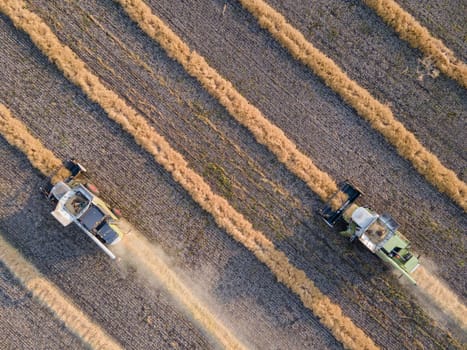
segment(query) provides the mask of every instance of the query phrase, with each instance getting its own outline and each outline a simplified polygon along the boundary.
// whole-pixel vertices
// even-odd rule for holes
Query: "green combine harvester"
[[[339,191],[331,197],[319,213],[330,227],[334,227],[337,223],[343,219],[347,225],[347,229],[340,233],[353,241],[357,239],[373,253],[398,270],[409,279],[412,283],[417,284],[412,275],[419,266],[418,257],[415,257],[410,251],[410,242],[398,230],[398,225],[393,218],[386,214],[381,215],[368,208],[354,204],[357,198],[361,196],[362,192],[348,182],[344,182],[340,187]],[[341,192],[347,195],[347,199],[338,209],[333,209],[331,205],[334,198]]]

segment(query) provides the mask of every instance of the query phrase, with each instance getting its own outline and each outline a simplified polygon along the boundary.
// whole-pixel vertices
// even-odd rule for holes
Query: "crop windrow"
[[[398,33],[401,39],[405,40],[413,47],[421,50],[426,57],[431,57],[438,68],[445,74],[456,81],[465,88],[467,88],[467,64],[458,59],[452,51],[446,47],[442,41],[433,37],[427,29],[419,23],[416,19],[393,0],[362,0],[366,5],[371,8],[389,25]]]
[[[83,61],[76,56],[69,47],[63,45],[42,19],[27,9],[24,2],[20,0],[5,0],[0,3],[0,10],[10,18],[16,26],[26,32],[41,51],[61,70],[68,79],[80,87],[85,94],[105,110],[109,118],[120,124],[123,129],[132,135],[137,143],[154,157],[191,196],[201,207],[212,215],[218,225],[252,252],[262,262],[267,265],[276,278],[299,296],[305,307],[309,308],[319,319],[346,348],[357,349],[378,349],[373,341],[344,314],[339,306],[335,304],[315,286],[302,270],[298,269],[289,262],[287,256],[282,252],[278,251],[270,241],[239,213],[223,198],[215,194],[204,180],[190,168],[184,158],[169,145],[164,138],[151,127],[146,120],[117,95],[102,84],[99,79],[88,70]]]
[[[69,171],[63,167],[62,161],[61,161],[36,138],[30,133],[25,125],[19,120],[11,115],[10,111],[7,107],[0,103],[0,133],[12,146],[16,147],[25,154],[33,166],[46,176],[51,178],[51,182],[54,183],[64,179],[70,175]]]
[[[438,158],[427,150],[410,131],[405,128],[403,124],[396,120],[390,108],[377,100],[365,89],[346,75],[332,60],[306,40],[302,33],[289,24],[283,16],[262,0],[239,0],[243,7],[257,19],[261,27],[269,31],[272,36],[298,60],[307,66],[318,76],[347,103],[351,106],[393,145],[401,156],[410,161],[416,170],[422,175],[441,192],[446,194],[465,211],[467,211],[467,185],[456,176],[455,172],[445,167]]]
[[[32,295],[37,300],[54,314],[55,317],[59,320],[74,334],[85,344],[92,349],[123,349],[113,338],[108,335],[86,315],[73,304],[56,286],[41,275],[39,271],[21,256],[21,254],[4,239],[0,233],[0,259],[10,271]]]

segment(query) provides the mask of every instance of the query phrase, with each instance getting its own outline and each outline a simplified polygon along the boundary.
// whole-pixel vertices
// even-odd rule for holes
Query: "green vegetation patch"
[[[217,187],[222,193],[224,195],[229,199],[232,195],[232,184],[225,171],[222,167],[214,163],[209,162],[206,166],[202,176],[215,180]]]

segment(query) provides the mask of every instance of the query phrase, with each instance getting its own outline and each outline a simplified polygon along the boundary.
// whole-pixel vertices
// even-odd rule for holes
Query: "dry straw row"
[[[256,255],[258,259],[268,266],[274,275],[300,297],[304,305],[315,313],[321,321],[346,348],[359,349],[373,349],[377,348],[371,339],[346,316],[339,307],[317,289],[313,282],[307,278],[306,274],[292,265],[284,254],[276,249],[272,243],[260,232],[254,229],[250,223],[223,198],[215,194],[204,180],[190,168],[182,156],[178,153],[148,124],[146,120],[112,91],[108,89],[86,68],[84,63],[68,47],[63,45],[44,22],[38,16],[27,10],[23,1],[15,0],[4,0],[0,5],[1,11],[11,18],[15,25],[26,32],[47,57],[57,65],[68,79],[78,85],[89,98],[100,105],[107,112],[108,117],[120,124],[124,130],[130,133],[139,144],[155,158],[192,197],[203,209],[212,214],[217,224]]]
[[[37,300],[48,309],[74,334],[84,343],[89,347],[93,349],[123,349],[120,345],[100,328],[101,327],[93,322],[80,310],[52,283],[43,276],[27,261],[22,257],[20,253],[7,242],[0,234],[0,260],[5,264],[8,269],[32,295]]]
[[[452,51],[446,47],[442,41],[433,37],[430,33],[427,28],[423,27],[416,19],[402,8],[394,0],[363,0],[364,3],[371,8],[389,25],[397,32],[402,39],[407,41],[413,47],[419,49],[428,57],[432,58],[440,71],[458,82],[465,88],[467,88],[467,65],[456,57]]]
[[[261,0],[239,0],[243,7],[256,17],[261,27],[265,29],[298,60],[307,66],[333,90],[341,96],[343,100],[349,104],[394,146],[400,155],[411,162],[416,170],[421,174],[440,191],[448,195],[463,209],[467,211],[467,185],[457,177],[453,171],[445,167],[436,156],[429,152],[403,124],[396,120],[390,108],[377,100],[365,89],[349,78],[332,60],[306,40],[300,32],[288,23],[284,17],[265,2]]]
[[[62,180],[70,175],[69,171],[62,166],[62,162],[49,150],[36,138],[28,131],[26,126],[19,120],[13,117],[8,109],[4,105],[0,103],[0,133],[11,145],[16,147],[24,153],[34,167],[47,176],[52,176],[52,183]]]

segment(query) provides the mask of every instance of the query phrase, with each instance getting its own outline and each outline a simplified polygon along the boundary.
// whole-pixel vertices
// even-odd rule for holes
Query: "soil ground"
[[[433,321],[374,255],[357,245],[352,246],[321,222],[315,211],[322,203],[304,184],[292,175],[211,97],[132,22],[113,1],[58,1],[30,0],[28,6],[48,23],[63,42],[70,46],[107,85],[135,106],[209,184],[279,247],[300,268],[383,348],[413,349],[414,345],[428,349],[456,348],[458,341]],[[76,157],[84,163],[105,200],[119,207],[127,219],[171,257],[173,267],[198,290],[230,328],[253,348],[342,348],[332,336],[289,290],[277,283],[266,267],[215,225],[213,219],[199,208],[159,165],[59,72],[7,18],[0,16],[1,99],[59,158]],[[465,302],[465,258],[467,218],[461,209],[427,183],[389,144],[311,72],[297,62],[257,25],[256,21],[235,2],[201,0],[196,2],[148,1],[152,9],[282,130],[321,168],[338,180],[349,179],[365,192],[364,202],[378,211],[392,213],[417,252],[437,263],[438,273]],[[23,156],[0,139],[0,227],[10,242],[89,315],[126,348],[211,348],[216,345],[175,304],[163,289],[148,285],[131,270],[115,265],[75,228],[62,228],[48,213],[51,209],[36,190],[43,180]],[[290,1],[272,2],[305,36],[381,100],[391,105],[396,115],[435,154],[466,181],[465,126],[467,101],[464,89],[443,76],[418,80],[421,54],[399,39],[378,17],[358,2],[318,1],[306,7]],[[44,335],[55,333],[56,347],[77,341],[55,321],[41,322],[47,313],[31,300],[28,305],[41,311],[33,314],[18,303],[12,306],[21,322],[30,324],[25,331],[44,328]],[[1,283],[8,283],[6,301],[21,289],[3,269]],[[13,321],[7,316],[0,325],[6,334],[14,334]],[[2,307],[0,311],[10,316],[12,308]],[[463,46],[456,34],[452,40]],[[27,336],[21,346],[27,348]]]

